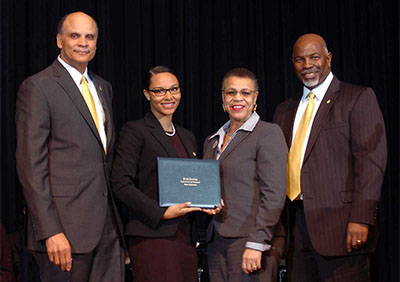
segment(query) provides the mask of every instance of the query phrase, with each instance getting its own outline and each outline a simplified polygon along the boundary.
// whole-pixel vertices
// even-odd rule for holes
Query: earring
[[[223,102],[222,107],[224,112],[226,112],[226,109],[224,104]]]
[[[257,104],[254,104],[253,107],[253,112],[255,112],[257,108]]]

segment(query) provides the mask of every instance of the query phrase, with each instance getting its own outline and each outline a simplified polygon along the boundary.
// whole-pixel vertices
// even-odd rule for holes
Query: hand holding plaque
[[[161,207],[167,207],[178,204],[190,202],[190,207],[196,207],[203,208],[205,213],[216,214],[206,209],[221,209],[221,203],[219,162],[215,160],[183,159],[184,158],[158,158],[158,173],[159,195],[159,203]],[[183,213],[187,207],[181,206]],[[180,206],[174,208],[179,209]]]

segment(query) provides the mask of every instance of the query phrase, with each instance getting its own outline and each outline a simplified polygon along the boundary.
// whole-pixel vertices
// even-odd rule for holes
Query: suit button
[[[106,191],[104,191],[103,194],[103,196],[107,197],[108,196],[108,192]]]

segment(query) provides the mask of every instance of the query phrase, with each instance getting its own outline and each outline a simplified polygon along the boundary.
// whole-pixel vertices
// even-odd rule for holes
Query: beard
[[[303,79],[302,81],[305,86],[309,88],[317,86],[319,82],[319,78],[318,77],[314,77],[316,78],[305,80],[307,79]]]
[[[318,85],[319,83],[319,75],[321,70],[319,68],[313,67],[315,68],[305,70],[300,73],[302,82],[303,82],[304,86],[309,87],[307,88],[312,88]],[[306,74],[311,74],[309,73],[315,73],[316,75],[314,78],[310,78],[308,79],[304,77],[302,76]]]

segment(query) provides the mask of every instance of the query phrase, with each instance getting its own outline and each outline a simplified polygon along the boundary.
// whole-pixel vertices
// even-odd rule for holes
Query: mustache
[[[320,71],[320,69],[316,67],[313,68],[301,71],[300,74],[303,75],[311,73],[318,72]]]

